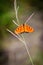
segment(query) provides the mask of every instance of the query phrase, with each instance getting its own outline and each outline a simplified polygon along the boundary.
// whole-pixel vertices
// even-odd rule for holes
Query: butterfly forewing
[[[22,24],[21,26],[17,27],[16,31],[15,29],[15,34],[19,34],[24,32],[24,29]]]
[[[25,32],[34,32],[34,29],[28,25],[25,24],[24,28],[25,26]]]

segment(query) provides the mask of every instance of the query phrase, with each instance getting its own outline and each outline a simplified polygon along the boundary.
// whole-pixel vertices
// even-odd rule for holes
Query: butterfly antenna
[[[34,65],[30,54],[28,50],[28,47],[27,46],[23,35],[21,35],[24,41],[24,44],[29,57],[32,64],[33,65]]]
[[[27,20],[26,20],[25,24],[31,19],[34,14],[33,12]]]
[[[19,5],[17,8],[16,1],[17,0],[14,0],[14,7],[16,16],[17,22],[19,25],[18,13]]]
[[[17,24],[15,25],[20,26],[13,20],[12,20],[14,24]]]

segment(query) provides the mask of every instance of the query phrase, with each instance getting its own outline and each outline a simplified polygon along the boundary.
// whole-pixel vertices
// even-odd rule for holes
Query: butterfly
[[[35,32],[34,31],[34,29],[30,26],[26,24],[23,24],[19,26],[14,30],[15,35],[16,34],[27,33]]]

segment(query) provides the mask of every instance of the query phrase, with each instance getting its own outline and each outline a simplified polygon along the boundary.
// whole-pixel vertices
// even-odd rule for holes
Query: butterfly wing
[[[24,27],[25,27],[25,32],[34,32],[34,29],[28,25],[26,23]]]
[[[14,32],[15,34],[19,34],[25,31],[24,30],[23,25],[22,24],[21,26],[17,27],[17,28]]]

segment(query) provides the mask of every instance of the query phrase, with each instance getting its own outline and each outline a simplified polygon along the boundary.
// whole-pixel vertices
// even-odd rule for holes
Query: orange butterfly
[[[18,26],[16,30],[13,32],[16,34],[24,33],[25,32],[29,33],[30,32],[34,32],[34,29],[28,25],[27,24],[23,24],[23,25]]]

